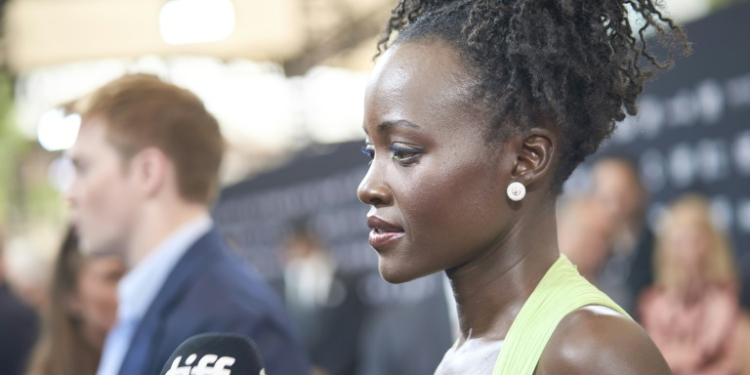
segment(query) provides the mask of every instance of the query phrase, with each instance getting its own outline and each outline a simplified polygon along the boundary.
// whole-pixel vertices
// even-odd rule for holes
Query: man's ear
[[[528,188],[541,181],[551,174],[553,165],[557,150],[557,136],[551,131],[544,128],[534,128],[523,133],[515,144],[517,158],[511,173],[511,177],[513,181],[521,183]]]
[[[147,196],[154,196],[161,190],[167,179],[168,167],[169,162],[167,158],[161,150],[152,147],[144,149],[134,156],[130,162],[130,172],[137,181],[143,194]]]

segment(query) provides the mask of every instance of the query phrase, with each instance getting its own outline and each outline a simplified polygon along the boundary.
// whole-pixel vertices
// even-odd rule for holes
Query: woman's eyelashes
[[[422,148],[413,147],[399,144],[392,144],[389,149],[390,149],[393,159],[399,163],[404,165],[413,163],[418,159],[421,154],[423,150]]]
[[[364,146],[363,146],[361,150],[363,154],[367,155],[370,159],[370,160],[374,159],[375,152],[374,145],[368,143]]]
[[[392,144],[389,149],[392,159],[401,164],[406,165],[415,162],[424,149],[416,147],[397,144]],[[375,159],[375,146],[369,143],[362,147],[361,151],[371,159],[370,164]]]

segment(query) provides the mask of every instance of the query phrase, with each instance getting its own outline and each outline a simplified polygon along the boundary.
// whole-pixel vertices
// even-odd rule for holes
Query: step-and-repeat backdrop
[[[710,200],[715,221],[730,234],[738,260],[747,277],[750,270],[750,21],[750,3],[743,3],[688,25],[687,31],[694,48],[693,56],[678,59],[676,67],[648,84],[639,102],[640,114],[622,123],[613,138],[605,144],[597,155],[613,154],[628,155],[636,161],[642,178],[651,195],[649,221],[653,222],[668,203],[685,192],[702,193]],[[361,142],[316,148],[302,155],[283,168],[224,189],[214,214],[228,242],[238,249],[268,280],[279,280],[282,276],[278,251],[281,243],[301,221],[323,241],[342,272],[360,275],[358,292],[363,300],[379,306],[417,301],[442,290],[439,277],[431,277],[400,285],[389,285],[377,276],[377,256],[367,243],[367,229],[364,219],[367,207],[358,201],[354,192],[366,171],[367,158],[360,153]],[[576,172],[566,188],[570,191],[586,189],[588,172],[595,155]]]

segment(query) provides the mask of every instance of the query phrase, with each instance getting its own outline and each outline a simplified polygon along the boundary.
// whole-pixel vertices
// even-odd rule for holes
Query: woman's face
[[[101,333],[105,333],[116,323],[117,313],[117,285],[124,273],[124,267],[122,261],[116,257],[108,256],[104,257],[88,258],[84,260],[78,276],[78,288],[75,300],[78,313],[86,328]]]
[[[379,268],[382,276],[389,282],[399,283],[465,264],[501,242],[509,226],[510,208],[505,193],[515,160],[502,152],[504,146],[487,141],[488,122],[484,113],[471,97],[472,78],[465,71],[456,51],[439,41],[429,43],[404,43],[393,46],[379,60],[373,72],[366,91],[364,128],[367,134],[367,150],[374,159],[358,190],[358,199],[371,206],[367,223],[371,227],[370,244],[379,253]]]
[[[675,217],[672,229],[666,234],[665,243],[665,249],[670,263],[688,273],[694,277],[701,277],[700,273],[705,267],[711,251],[711,230],[703,223],[698,219],[688,216],[684,217]]]

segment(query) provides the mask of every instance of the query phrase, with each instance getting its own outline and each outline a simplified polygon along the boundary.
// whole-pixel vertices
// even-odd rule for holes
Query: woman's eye
[[[367,155],[371,160],[374,159],[374,155],[375,151],[374,150],[374,146],[370,144],[363,146],[361,150],[363,154]]]
[[[422,149],[410,147],[401,146],[397,145],[393,145],[390,149],[393,155],[393,159],[400,163],[404,164],[409,163],[414,161],[421,155]]]

